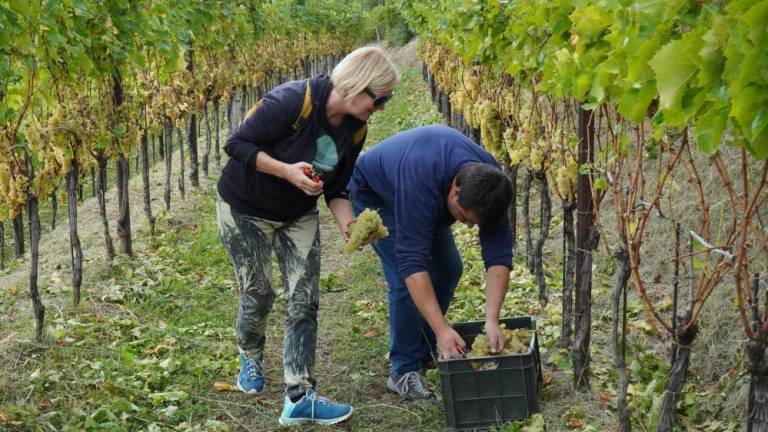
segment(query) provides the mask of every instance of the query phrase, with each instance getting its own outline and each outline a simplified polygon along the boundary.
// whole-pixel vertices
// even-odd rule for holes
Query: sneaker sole
[[[264,392],[264,388],[263,387],[260,391],[255,389],[247,390],[244,389],[238,381],[237,384],[237,388],[242,392],[251,395],[258,395]]]
[[[338,423],[343,421],[347,419],[351,416],[354,411],[352,407],[346,415],[332,419],[325,419],[303,418],[285,418],[281,416],[278,420],[279,424],[285,426],[298,424],[303,423],[311,422],[324,425],[330,425]]]

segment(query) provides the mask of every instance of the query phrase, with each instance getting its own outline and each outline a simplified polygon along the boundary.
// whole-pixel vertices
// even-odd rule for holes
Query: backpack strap
[[[260,99],[249,109],[241,122],[242,123],[243,122],[254,113],[258,110],[262,103],[262,99]]]
[[[364,140],[365,140],[367,133],[367,125],[368,124],[364,125],[354,133],[353,138],[353,146],[358,147],[356,146],[362,145]]]
[[[292,125],[293,130],[299,130],[310,116],[313,108],[311,94],[311,87],[308,79],[306,79],[306,88],[302,105],[299,115]],[[263,99],[259,99],[248,111],[242,120],[243,122],[254,113],[258,110],[262,103]]]
[[[309,79],[306,79],[306,88],[303,102],[301,110],[298,117],[292,126],[294,130],[300,130],[303,125],[311,114],[313,106],[312,102],[311,93],[311,88],[310,84]]]

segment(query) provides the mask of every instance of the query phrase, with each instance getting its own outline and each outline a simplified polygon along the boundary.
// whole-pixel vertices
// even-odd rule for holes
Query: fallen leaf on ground
[[[603,402],[609,402],[613,399],[613,395],[608,391],[601,391],[600,394],[600,400]]]
[[[552,381],[554,373],[550,370],[546,372],[544,376],[543,383],[545,385],[549,385]]]
[[[215,382],[213,385],[214,389],[218,390],[219,391],[230,391],[234,392],[239,391],[238,387],[235,385],[227,383],[219,382]]]

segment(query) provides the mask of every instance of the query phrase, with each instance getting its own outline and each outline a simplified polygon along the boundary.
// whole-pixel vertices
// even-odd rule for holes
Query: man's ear
[[[453,196],[453,195],[457,196],[459,192],[460,188],[457,184],[455,176],[453,180],[452,180],[449,192],[449,194]]]

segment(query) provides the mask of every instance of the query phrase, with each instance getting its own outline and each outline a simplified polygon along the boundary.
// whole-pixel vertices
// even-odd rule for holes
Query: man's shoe
[[[263,392],[265,384],[265,379],[263,369],[262,361],[260,360],[251,359],[242,354],[240,356],[240,372],[237,381],[237,387],[246,394],[259,394]]]
[[[435,395],[427,387],[426,381],[418,371],[413,371],[400,375],[390,375],[387,382],[387,388],[405,398],[416,400],[430,400],[435,399]]]
[[[290,425],[305,422],[312,422],[327,425],[338,423],[348,418],[353,413],[353,408],[351,405],[334,402],[317,394],[314,389],[309,388],[301,399],[294,403],[288,396],[285,396],[284,408],[278,423],[282,425]]]

